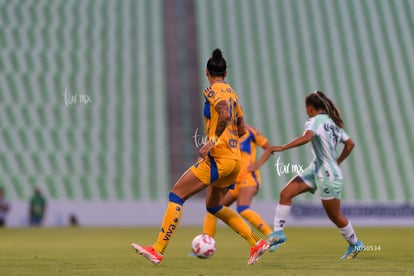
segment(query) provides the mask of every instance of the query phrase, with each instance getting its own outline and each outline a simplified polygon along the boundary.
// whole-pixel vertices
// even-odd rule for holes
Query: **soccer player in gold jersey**
[[[227,224],[250,244],[250,256],[247,263],[249,265],[256,263],[269,246],[267,242],[259,238],[256,234],[237,212],[223,205],[223,199],[227,191],[227,187],[235,182],[241,166],[239,143],[239,137],[245,133],[243,112],[236,93],[230,85],[224,81],[227,73],[227,65],[221,51],[216,48],[207,62],[206,75],[210,83],[209,87],[203,92],[205,100],[204,109],[204,115],[206,122],[206,133],[209,141],[199,150],[200,157],[198,161],[186,171],[182,175],[173,187],[169,195],[169,201],[156,242],[151,246],[141,246],[133,242],[132,246],[136,251],[154,264],[159,264],[162,260],[168,244],[179,225],[185,200],[207,188],[206,203],[207,211],[219,218]]]

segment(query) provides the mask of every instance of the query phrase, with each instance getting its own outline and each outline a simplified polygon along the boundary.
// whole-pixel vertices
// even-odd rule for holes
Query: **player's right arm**
[[[237,115],[236,122],[237,126],[238,134],[239,137],[243,136],[247,131],[245,124],[244,117],[243,109],[239,102],[238,104],[238,99],[235,101],[237,102],[236,111],[236,117]]]
[[[245,121],[244,122],[244,117],[238,117],[237,119],[237,123],[238,135],[239,137],[243,136],[246,132]]]
[[[345,141],[343,141],[344,145],[343,151],[342,152],[338,158],[337,161],[338,165],[340,165],[349,155],[353,149],[355,145],[355,144],[351,138],[350,138]]]

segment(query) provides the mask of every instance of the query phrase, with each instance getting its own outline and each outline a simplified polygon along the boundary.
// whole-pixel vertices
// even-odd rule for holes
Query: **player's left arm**
[[[220,137],[226,128],[230,119],[231,114],[230,113],[229,105],[226,101],[222,100],[215,106],[215,110],[216,110],[219,116],[215,132],[215,135],[217,139]]]
[[[311,130],[306,130],[303,135],[298,137],[294,139],[288,143],[282,146],[272,146],[270,149],[271,152],[278,152],[286,150],[292,148],[296,147],[301,146],[310,142],[314,134],[315,133]]]
[[[271,145],[268,141],[266,144],[261,147],[265,150],[261,156],[258,161],[255,162],[250,164],[248,168],[249,172],[253,172],[257,170],[268,160],[272,153],[270,150],[271,149]]]
[[[230,119],[230,112],[229,107],[226,101],[222,100],[216,104],[215,109],[219,115],[219,116],[215,132],[215,136],[210,138],[209,142],[204,145],[200,150],[199,153],[200,157],[204,159],[208,153],[218,142],[220,137],[226,128],[228,123]]]
[[[355,145],[355,144],[351,138],[350,138],[345,141],[343,141],[344,145],[343,151],[342,152],[338,158],[337,161],[338,165],[340,165],[349,155],[353,149]]]

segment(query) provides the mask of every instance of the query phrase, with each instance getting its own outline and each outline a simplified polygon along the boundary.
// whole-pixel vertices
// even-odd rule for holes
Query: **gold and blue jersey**
[[[215,147],[210,150],[210,156],[216,158],[222,158],[238,160],[240,159],[239,141],[237,123],[238,118],[243,117],[243,112],[236,93],[228,83],[222,82],[216,82],[203,91],[205,100],[204,109],[204,115],[206,122],[206,134],[208,139],[215,137],[215,133],[218,122],[219,115],[215,108],[219,102],[225,101],[228,105],[230,112],[230,119],[225,129]]]
[[[238,180],[242,179],[244,177],[249,174],[248,167],[249,165],[256,162],[257,148],[256,150],[256,146],[263,147],[268,143],[268,139],[255,128],[251,126],[246,126],[246,132],[240,139],[241,164],[241,169],[239,173]],[[260,182],[260,174],[258,169],[254,173],[258,181]]]

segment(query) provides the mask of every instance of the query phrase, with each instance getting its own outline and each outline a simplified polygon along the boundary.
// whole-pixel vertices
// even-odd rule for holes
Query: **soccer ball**
[[[216,248],[216,244],[214,238],[209,236],[209,235],[204,234],[200,234],[195,237],[192,241],[192,251],[197,257],[202,258],[208,258],[212,256],[215,252]]]

